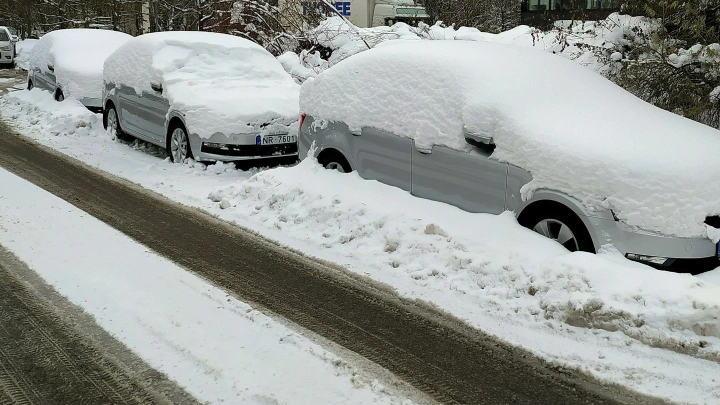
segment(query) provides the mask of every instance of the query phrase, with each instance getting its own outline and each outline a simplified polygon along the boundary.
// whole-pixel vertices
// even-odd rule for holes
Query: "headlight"
[[[625,255],[628,259],[640,262],[646,263],[650,263],[662,266],[669,259],[666,257],[662,257],[642,255],[638,254],[629,253]]]
[[[5,47],[0,47],[0,50],[5,51],[10,51],[11,49],[11,47],[9,46],[3,46]]]

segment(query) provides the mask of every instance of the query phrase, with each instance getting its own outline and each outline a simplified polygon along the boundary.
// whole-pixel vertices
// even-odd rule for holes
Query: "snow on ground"
[[[122,32],[106,30],[86,29],[63,29],[49,32],[40,39],[31,51],[29,64],[31,69],[37,69],[48,74],[54,74],[58,85],[66,97],[71,96],[79,100],[86,99],[100,100],[103,87],[102,69],[105,59],[118,48],[133,37]]]
[[[300,404],[408,404],[413,403],[398,395],[392,387],[384,385],[371,374],[322,347],[303,332],[284,325],[234,298],[98,220],[59,198],[0,168],[0,243],[16,254],[60,293],[92,315],[98,324],[157,369],[176,381],[203,403]]]
[[[344,265],[348,269],[394,287],[403,296],[422,299],[507,342],[526,348],[553,364],[587,373],[605,381],[620,384],[646,394],[684,403],[720,403],[720,286],[710,282],[718,279],[718,270],[699,277],[661,272],[628,261],[608,247],[599,255],[567,252],[555,244],[519,226],[511,215],[470,214],[445,204],[418,199],[398,189],[361,179],[355,174],[344,175],[322,169],[311,159],[294,167],[260,171],[256,174],[227,169],[215,171],[215,166],[175,165],[129,145],[112,141],[101,129],[99,118],[70,100],[57,104],[43,93],[22,91],[1,100],[0,113],[27,136],[89,164],[250,229],[307,254]]]
[[[17,54],[15,59],[17,67],[25,70],[29,70],[29,64],[30,54],[35,45],[37,44],[38,40],[34,39],[28,39],[20,41],[16,44],[16,52]]]
[[[219,132],[227,135],[251,133],[256,134],[288,133],[289,126],[299,119],[298,104],[299,87],[287,73],[275,57],[256,43],[240,37],[210,32],[162,32],[147,34],[134,38],[121,47],[105,61],[103,77],[106,83],[131,87],[139,94],[143,92],[154,94],[150,84],[160,84],[163,88],[163,96],[170,102],[170,109],[183,112],[187,127],[202,138],[208,138]]]
[[[300,110],[318,119],[345,123],[351,128],[372,127],[414,139],[417,146],[426,148],[441,144],[457,150],[471,150],[464,137],[465,131],[493,138],[497,147],[490,158],[518,166],[532,173],[534,179],[521,190],[526,198],[539,189],[559,190],[578,199],[591,209],[611,209],[626,224],[649,231],[684,237],[707,237],[705,217],[720,214],[720,184],[716,180],[720,167],[720,131],[658,108],[639,99],[608,80],[572,62],[549,54],[501,44],[461,41],[391,41],[346,60],[302,84]],[[546,80],[550,72],[559,79]],[[683,142],[677,142],[678,133],[683,133]],[[587,102],[587,94],[592,94],[593,102]],[[378,104],[367,100],[384,100]]]

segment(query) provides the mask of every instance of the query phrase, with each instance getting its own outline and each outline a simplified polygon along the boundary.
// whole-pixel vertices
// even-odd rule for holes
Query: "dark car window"
[[[0,29],[0,41],[9,41],[10,39],[10,38],[7,33],[8,32],[3,29]]]

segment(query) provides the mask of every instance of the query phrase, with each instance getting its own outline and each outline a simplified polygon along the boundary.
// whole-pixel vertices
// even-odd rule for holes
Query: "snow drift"
[[[104,82],[133,87],[137,93],[152,92],[151,84],[160,84],[163,88],[163,96],[170,101],[170,109],[183,112],[188,130],[204,138],[208,138],[217,132],[226,134],[287,132],[287,126],[298,120],[298,101],[299,87],[272,55],[260,46],[246,39],[223,34],[204,32],[164,32],[141,35],[129,41],[106,60],[104,71]]]

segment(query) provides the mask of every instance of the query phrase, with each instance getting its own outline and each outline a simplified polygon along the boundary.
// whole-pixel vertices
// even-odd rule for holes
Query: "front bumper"
[[[662,270],[697,274],[720,267],[720,262],[717,245],[707,238],[685,238],[660,236],[633,229],[618,221],[598,218],[588,218],[592,224],[595,233],[594,237],[597,247],[610,243],[629,258]],[[668,258],[665,261],[659,258]]]
[[[208,138],[201,138],[195,134],[190,135],[190,144],[193,154],[198,161],[239,161],[292,157],[298,156],[298,147],[297,142],[274,145],[256,145],[256,134],[227,135],[218,133]],[[207,144],[219,144],[224,145],[221,147]]]
[[[14,56],[12,50],[10,51],[0,51],[0,63],[3,64],[12,64],[14,61]]]

